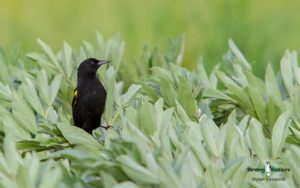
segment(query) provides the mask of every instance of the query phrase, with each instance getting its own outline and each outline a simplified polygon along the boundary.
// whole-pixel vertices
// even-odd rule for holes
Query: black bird
[[[75,126],[79,127],[83,129],[87,132],[91,134],[93,130],[100,126],[106,129],[110,127],[105,127],[100,125],[101,121],[101,117],[103,113],[105,107],[106,95],[106,91],[102,84],[96,75],[97,70],[101,65],[109,63],[109,61],[103,60],[98,60],[94,58],[88,58],[82,62],[79,66],[77,70],[77,86],[74,92],[74,96],[72,102],[72,110],[74,122]]]

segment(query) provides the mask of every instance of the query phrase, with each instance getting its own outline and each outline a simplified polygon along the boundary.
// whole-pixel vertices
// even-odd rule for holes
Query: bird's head
[[[79,66],[77,70],[79,74],[96,74],[97,70],[101,65],[109,63],[111,61],[105,60],[100,60],[93,58],[89,58],[85,60],[84,60]]]

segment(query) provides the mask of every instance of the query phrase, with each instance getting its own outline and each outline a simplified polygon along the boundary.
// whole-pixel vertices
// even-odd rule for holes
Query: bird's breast
[[[103,103],[105,103],[106,96],[106,92],[103,86],[98,78],[94,79],[84,80],[80,80],[78,83],[78,87],[79,93],[82,98],[82,102],[87,103],[95,103],[95,105],[103,105]],[[94,106],[93,104],[92,106]]]

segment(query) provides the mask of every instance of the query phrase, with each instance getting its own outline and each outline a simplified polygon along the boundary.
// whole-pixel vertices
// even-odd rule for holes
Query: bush
[[[75,51],[65,41],[60,52],[55,53],[42,40],[37,41],[42,52],[29,53],[26,57],[18,57],[13,54],[19,54],[20,49],[17,45],[8,56],[1,49],[0,60],[1,71],[0,78],[0,133],[1,144],[0,167],[0,183],[2,187],[116,187],[179,187],[269,187],[275,184],[281,187],[298,187],[300,172],[299,162],[300,150],[300,75],[295,52],[287,52],[280,62],[281,68],[276,75],[271,66],[267,67],[264,80],[254,75],[250,65],[232,41],[229,41],[229,49],[222,64],[217,65],[211,73],[207,74],[201,62],[195,70],[189,71],[181,66],[183,54],[183,36],[170,41],[170,49],[165,56],[156,49],[151,50],[146,46],[136,64],[126,64],[123,59],[124,43],[118,35],[106,41],[98,32],[95,45],[85,41],[79,51]],[[95,131],[92,136],[77,127],[72,126],[71,101],[76,82],[76,69],[79,62],[88,57],[112,60],[112,65],[99,69],[99,76],[107,89],[108,95],[103,124],[113,125],[113,129],[107,131],[100,129]],[[257,177],[269,180],[265,173],[247,172],[248,168],[264,168],[266,162],[270,162],[273,172],[272,177],[284,177],[286,181],[254,181]],[[291,170],[286,172],[274,172],[278,168]]]

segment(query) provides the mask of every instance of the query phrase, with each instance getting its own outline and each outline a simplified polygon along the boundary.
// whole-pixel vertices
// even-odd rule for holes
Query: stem
[[[112,119],[113,120],[111,120],[109,125],[113,125],[113,124],[117,118],[121,113],[123,111],[123,107],[121,106],[122,107],[118,108],[118,110],[116,114]]]

